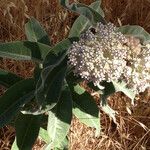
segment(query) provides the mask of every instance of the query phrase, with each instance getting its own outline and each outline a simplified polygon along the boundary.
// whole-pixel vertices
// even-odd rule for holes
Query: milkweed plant
[[[36,19],[32,18],[25,24],[25,31],[27,40],[23,41],[16,41],[5,43],[0,43],[0,56],[4,58],[9,58],[23,61],[24,60],[35,62],[34,77],[25,79],[5,70],[0,69],[0,84],[7,89],[4,94],[0,97],[0,127],[10,125],[14,127],[16,131],[16,137],[11,149],[14,150],[31,150],[38,135],[47,144],[42,148],[46,150],[55,149],[68,149],[68,140],[67,136],[73,115],[77,117],[81,122],[90,127],[95,128],[95,136],[100,136],[101,132],[100,119],[100,109],[106,113],[117,123],[115,117],[116,111],[111,108],[108,104],[107,97],[116,92],[121,91],[131,99],[131,103],[134,104],[135,96],[144,91],[150,87],[150,35],[142,27],[135,25],[128,25],[117,27],[112,23],[106,21],[103,10],[100,8],[101,0],[96,1],[89,6],[79,3],[75,3],[69,4],[68,0],[59,0],[60,4],[67,9],[81,15],[75,21],[70,30],[68,37],[55,45],[52,45],[48,35]],[[96,104],[92,95],[86,91],[85,87],[80,85],[85,80],[88,86],[100,95],[100,104]]]

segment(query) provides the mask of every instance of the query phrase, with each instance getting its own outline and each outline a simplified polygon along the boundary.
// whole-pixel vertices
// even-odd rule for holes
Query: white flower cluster
[[[69,50],[69,54],[68,55],[70,64],[75,67],[75,73],[80,75],[83,78],[89,81],[93,81],[94,85],[99,85],[101,81],[107,80],[109,82],[113,80],[118,80],[118,79],[121,75],[123,73],[123,69],[126,65],[126,63],[125,59],[127,54],[127,48],[123,45],[127,42],[125,36],[120,33],[121,32],[116,32],[116,29],[114,25],[110,23],[106,25],[99,23],[95,29],[95,33],[94,33],[89,29],[86,33],[82,34],[79,42],[74,42],[72,46]]]
[[[95,85],[100,87],[100,83],[105,80],[109,82],[113,81],[117,81],[123,77],[125,78],[129,86],[131,86],[141,92],[146,89],[145,88],[150,86],[150,49],[146,44],[143,48],[140,44],[140,42],[136,42],[138,49],[134,54],[132,50],[136,49],[132,46],[136,43],[133,43],[124,35],[120,32],[117,32],[116,28],[113,24],[109,23],[106,25],[104,25],[99,22],[95,28],[90,28],[83,34],[81,36],[79,41],[73,43],[68,52],[69,62],[74,68],[74,73],[89,81],[92,81]],[[134,39],[131,41],[135,42]],[[139,49],[139,45],[141,46]]]
[[[139,45],[138,48],[140,48],[140,51],[135,51],[138,53],[134,53],[133,49],[129,49],[128,57],[129,59],[128,59],[129,65],[126,66],[124,70],[124,76],[129,87],[133,88],[136,93],[144,92],[146,88],[150,87],[150,45],[148,44],[146,45]],[[131,48],[130,45],[129,47]],[[132,54],[131,52],[132,50]]]

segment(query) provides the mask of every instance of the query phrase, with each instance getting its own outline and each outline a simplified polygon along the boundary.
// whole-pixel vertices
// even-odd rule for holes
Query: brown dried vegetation
[[[131,106],[129,99],[120,93],[115,94],[109,98],[111,107],[118,111],[117,120],[120,126],[116,126],[108,116],[102,113],[101,112],[102,134],[99,138],[94,137],[94,129],[89,128],[82,124],[75,118],[73,119],[72,124],[69,135],[70,143],[70,149],[75,150],[120,150],[146,150],[150,149],[150,92],[146,91],[146,92],[140,95],[136,102],[135,106]],[[24,31],[24,25],[30,16],[33,16],[40,21],[40,22],[45,28],[52,40],[52,43],[56,43],[66,37],[69,30],[72,24],[76,17],[76,15],[70,13],[59,6],[57,0],[12,0],[0,0],[0,41],[2,42],[16,40],[20,40],[25,38]],[[117,25],[122,24],[135,24],[143,26],[150,33],[150,0],[103,0],[103,8],[105,12],[107,20],[112,22]],[[12,60],[4,59],[0,59],[0,67],[5,69],[14,72],[23,77],[27,78],[33,74],[34,64],[30,62],[21,62]],[[0,130],[0,150],[6,150],[10,149],[11,144],[14,139],[14,129],[11,127],[5,127]],[[38,140],[34,148],[38,150],[42,148],[40,148],[41,141]],[[95,0],[79,0],[85,4],[89,4]],[[4,89],[0,87],[1,95]]]

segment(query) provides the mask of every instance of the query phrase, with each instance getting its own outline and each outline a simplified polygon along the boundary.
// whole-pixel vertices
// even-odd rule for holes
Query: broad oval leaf
[[[48,107],[50,111],[57,103],[59,99],[63,82],[64,80],[67,68],[67,66],[66,59],[64,62],[60,63],[61,64],[55,67],[54,66],[50,66],[44,69],[43,70],[41,74],[41,79],[38,81],[36,91],[36,98],[39,105],[43,105],[44,107]]]
[[[42,27],[38,21],[34,18],[32,17],[25,25],[25,32],[28,40],[34,42],[39,42],[50,46],[51,44],[50,40],[47,33],[46,32]]]
[[[114,123],[118,124],[116,120],[116,116],[115,116],[117,112],[111,108],[108,104],[104,104],[106,105],[101,105],[102,112],[103,110],[109,117],[113,119]]]
[[[50,65],[54,65],[58,63],[64,59],[67,53],[67,51],[73,42],[73,41],[77,41],[79,39],[77,38],[72,37],[74,38],[69,38],[62,41],[57,44],[53,47],[51,49],[44,60],[44,67],[46,67]]]
[[[69,130],[70,124],[71,124],[72,114],[72,100],[70,91],[67,85],[63,91],[62,91],[60,99],[57,105],[52,110],[48,112],[49,116],[48,121],[48,126],[47,128],[49,136],[51,140],[50,144],[52,148],[56,147],[62,143],[66,136]]]
[[[51,48],[50,46],[40,43],[36,42],[24,41],[14,41],[16,42],[0,43],[0,56],[2,57],[14,59],[19,60],[30,60],[40,62],[44,59],[47,54],[47,53]]]
[[[11,86],[17,82],[21,80],[22,80],[22,78],[12,73],[2,69],[0,69],[0,85],[2,85],[6,87],[7,88]]]
[[[91,8],[86,5],[79,3],[73,3],[69,5],[69,4],[68,0],[59,0],[60,4],[65,7],[65,8],[77,13],[78,13],[84,16],[90,20],[93,25],[94,25],[98,22],[103,22],[101,23],[106,24],[106,21],[104,19],[98,12]]]
[[[70,150],[68,148],[69,142],[67,136],[60,144],[53,148],[53,150]],[[45,150],[50,150],[51,148],[51,144],[49,144],[45,146],[44,149]]]
[[[16,139],[17,145],[20,150],[31,150],[34,143],[38,136],[41,122],[41,116],[25,115],[24,115],[20,113],[19,114],[15,122],[16,135]]]
[[[47,33],[46,32],[42,27],[38,21],[34,18],[32,17],[25,25],[25,32],[28,40],[34,42],[38,42],[51,46],[51,43]],[[41,73],[41,68],[43,68],[39,65],[41,64],[36,64],[36,66],[34,72],[34,76],[36,81],[38,81],[38,80],[40,76],[39,74]],[[47,51],[43,50],[41,51],[46,54],[51,50],[49,49],[47,49]]]
[[[51,142],[50,141],[50,138],[49,138],[47,130],[46,130],[42,128],[40,128],[39,135],[40,139],[41,137],[43,141],[47,143]]]
[[[132,100],[132,104],[134,104],[134,99],[136,94],[132,89],[128,88],[126,83],[122,81],[122,82],[113,81],[111,82],[104,82],[100,84],[104,87],[103,93],[101,97],[102,102],[100,103],[103,105],[107,104],[107,97],[114,93],[119,91],[122,92]]]
[[[141,26],[135,25],[124,25],[126,26],[122,26],[118,28],[118,31],[122,32],[123,34],[133,36],[140,39],[142,41],[140,42],[146,43],[144,42],[150,41],[150,34],[146,31]]]
[[[115,88],[116,92],[119,91],[123,92],[123,93],[131,99],[131,103],[134,104],[134,101],[136,94],[132,89],[128,88],[126,83],[122,81],[123,82],[117,82],[113,81],[113,84]]]
[[[113,119],[114,123],[116,123],[117,125],[116,116],[115,118],[116,112],[117,111],[115,111],[111,108],[110,107],[108,104],[107,98],[111,95],[115,93],[116,91],[116,90],[112,82],[109,82],[105,81],[100,84],[105,88],[102,90],[102,95],[100,96],[101,100],[100,104],[101,108],[101,110],[105,113],[111,118]]]
[[[69,37],[79,37],[81,33],[85,31],[87,29],[92,25],[90,21],[85,17],[81,15],[75,20],[75,21],[69,33]],[[93,3],[88,7],[94,8],[93,9],[99,13],[102,17],[104,17],[104,13],[102,9],[101,10],[100,5],[101,1],[97,1]]]
[[[101,109],[112,118],[115,123],[117,124],[116,118],[115,116],[117,112],[112,109],[108,104],[107,99],[108,97],[116,92],[120,91],[127,95],[130,99],[131,97],[132,103],[133,104],[134,102],[135,94],[132,90],[127,88],[125,83],[123,82],[114,82],[116,81],[110,82],[105,82],[107,81],[101,83],[101,84],[104,88],[103,92],[101,96],[101,101],[100,106],[101,104]]]
[[[12,86],[5,92],[3,96],[0,97],[0,127],[4,126],[7,123],[12,119],[25,103],[29,102],[34,96],[34,92],[33,90],[35,89],[34,80],[32,79],[27,79],[23,80],[20,80],[22,81],[18,82]]]
[[[80,86],[81,85],[77,85],[72,89],[71,93],[72,91],[73,103],[73,113],[81,122],[90,127],[92,127],[96,128],[96,135],[99,135],[100,133],[100,119],[99,110],[97,105],[94,101],[93,97]]]
[[[108,97],[116,92],[116,90],[112,82],[109,82],[105,81],[100,84],[105,88],[102,90],[101,101],[101,105],[103,106],[107,105],[107,99]]]
[[[11,150],[19,150],[19,149],[16,142],[16,137],[12,145]]]

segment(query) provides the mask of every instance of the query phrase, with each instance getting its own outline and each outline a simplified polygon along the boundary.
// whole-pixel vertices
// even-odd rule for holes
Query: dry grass
[[[101,116],[102,129],[102,133],[101,137],[97,138],[94,137],[94,130],[83,125],[77,119],[73,118],[72,124],[69,135],[70,141],[70,149],[75,150],[108,150],[106,149],[115,150],[146,150],[150,149],[150,96],[148,92],[140,96],[140,97],[137,101],[135,106],[130,106],[129,99],[120,93],[116,94],[110,98],[110,104],[114,109],[118,111],[117,120],[119,124],[118,128],[111,120],[110,120],[108,116],[102,113]],[[0,41],[3,42],[5,41],[20,40],[25,38],[24,31],[24,25],[27,20],[30,16],[33,16],[40,21],[41,25],[42,23],[51,37],[53,44],[61,40],[67,36],[69,30],[71,25],[75,19],[76,16],[61,8],[58,4],[57,0],[13,0],[0,0],[0,19],[1,17],[0,26]],[[106,19],[112,22],[119,26],[118,20],[120,20],[122,24],[137,24],[143,26],[146,30],[150,32],[150,0],[103,0],[103,7],[106,13]],[[21,76],[26,77],[32,76],[34,67],[34,64],[30,62],[22,62],[11,60],[1,59],[0,67],[11,71],[16,73]],[[10,149],[10,146],[14,137],[14,130],[10,127],[5,127],[0,130],[0,150]],[[95,0],[81,0],[79,1],[88,4]],[[131,116],[127,111],[126,106],[128,106],[132,112]],[[37,144],[35,149],[41,149]],[[38,141],[36,144],[38,143],[42,145],[41,141]],[[5,90],[0,88],[1,93]]]
[[[134,24],[144,27],[144,29],[145,29],[150,32],[150,1],[148,0],[113,0],[103,0],[103,6],[106,13],[106,18],[112,22],[113,22],[118,25],[118,20],[119,18],[123,25],[129,24],[136,25]]]
[[[10,150],[12,144],[14,139],[14,128],[13,128],[10,126],[6,126],[0,130],[0,135],[1,139],[0,140],[0,150]]]
[[[129,106],[129,99],[121,94],[122,93],[117,93],[119,94],[116,94],[110,98],[110,103],[113,108],[118,111],[117,120],[119,124],[118,128],[115,124],[114,124],[112,120],[110,120],[108,116],[102,113],[101,114],[102,133],[101,137],[97,138],[94,137],[94,130],[85,126],[82,124],[76,119],[73,120],[70,135],[70,148],[74,150],[86,149],[89,150],[130,150],[134,149],[135,150],[150,149],[150,102],[144,101],[146,102],[141,102],[140,98],[137,102],[138,105],[135,107],[129,107],[132,112],[131,116],[127,111],[125,106]]]

